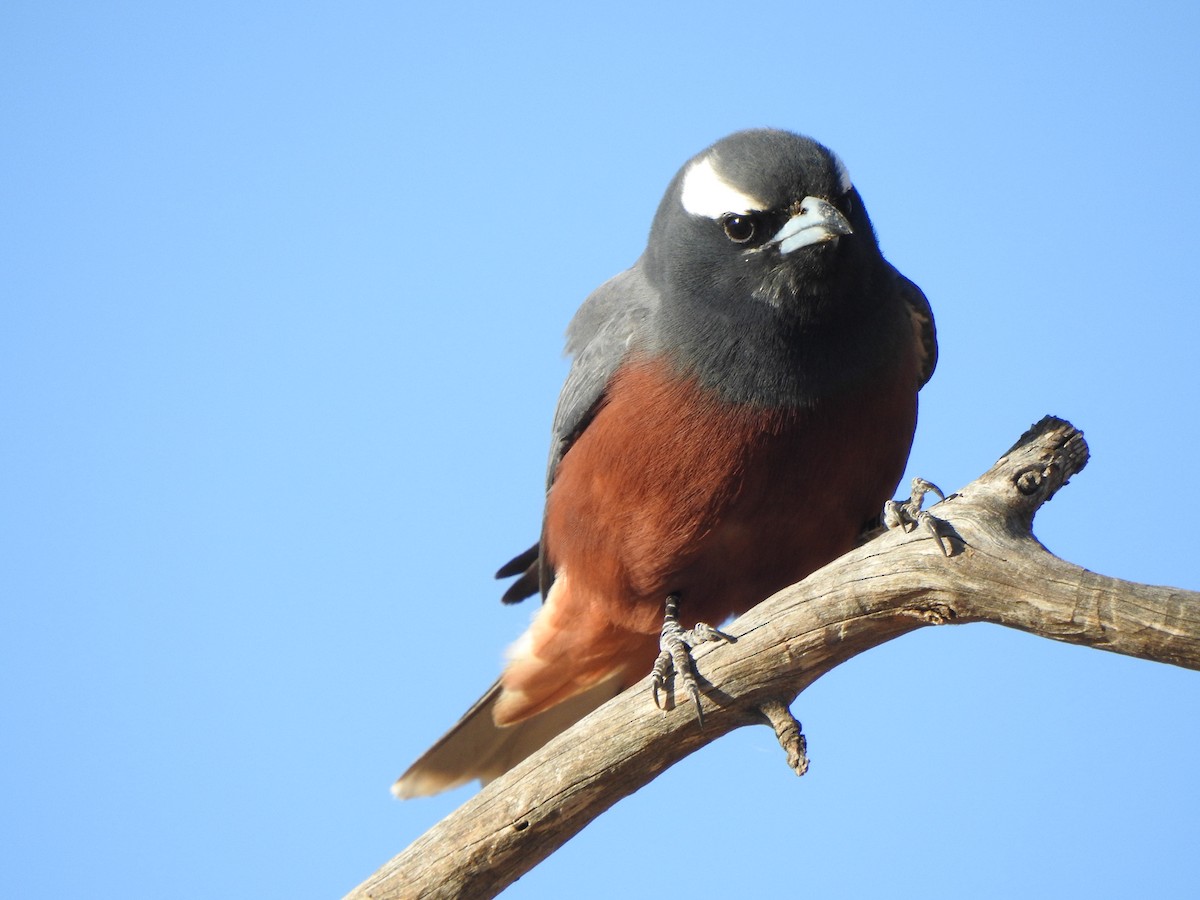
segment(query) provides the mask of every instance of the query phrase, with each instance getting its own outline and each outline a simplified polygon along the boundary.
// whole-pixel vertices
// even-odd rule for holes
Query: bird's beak
[[[786,254],[803,247],[825,242],[844,235],[852,234],[853,230],[844,215],[828,201],[810,195],[799,202],[799,212],[790,218],[772,239],[770,243],[777,244],[781,253]]]

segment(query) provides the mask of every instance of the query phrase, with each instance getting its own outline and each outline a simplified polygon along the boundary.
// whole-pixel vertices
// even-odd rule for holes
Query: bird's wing
[[[558,465],[570,447],[590,422],[602,402],[606,386],[633,344],[644,329],[657,301],[657,294],[647,281],[640,266],[636,265],[604,283],[587,298],[572,320],[567,331],[566,353],[572,357],[572,365],[559,397],[552,426],[552,440],[546,479],[547,491],[553,481]]]
[[[920,373],[919,387],[923,387],[930,379],[936,367],[938,352],[935,324],[931,307],[922,290],[892,266],[892,270],[896,279],[897,289],[905,301],[910,314],[914,339],[917,345]]]
[[[572,365],[559,397],[553,421],[551,445],[547,468],[546,489],[552,485],[559,463],[602,405],[606,386],[631,348],[646,328],[658,301],[658,294],[645,277],[639,264],[604,282],[585,300],[567,328],[566,352],[572,357]],[[540,544],[536,544],[506,564],[497,573],[498,578],[520,576],[502,596],[505,603],[517,602],[541,590],[544,597],[554,578],[541,557]]]

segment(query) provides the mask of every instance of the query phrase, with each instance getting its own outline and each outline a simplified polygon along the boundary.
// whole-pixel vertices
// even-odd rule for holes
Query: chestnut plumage
[[[584,303],[568,328],[567,349],[574,359],[554,416],[542,538],[500,570],[501,576],[519,576],[503,598],[510,603],[540,591],[544,603],[527,632],[513,647],[506,671],[477,704],[397,781],[392,790],[401,798],[432,793],[469,781],[493,779],[586,713],[649,673],[658,651],[665,599],[675,595],[685,628],[701,620],[719,624],[847,551],[890,497],[905,467],[916,423],[918,391],[933,373],[937,351],[932,315],[923,293],[882,257],[865,207],[840,159],[816,141],[784,131],[754,130],[730,135],[689,160],[671,182],[654,218],[645,252],[633,267],[600,286]]]

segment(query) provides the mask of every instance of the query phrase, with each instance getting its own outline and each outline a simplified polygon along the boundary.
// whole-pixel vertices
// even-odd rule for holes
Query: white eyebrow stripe
[[[706,156],[690,166],[684,176],[681,192],[681,202],[685,210],[693,215],[716,219],[727,213],[744,214],[754,211],[760,211],[767,206],[764,202],[740,191],[722,178],[713,167],[710,156]]]

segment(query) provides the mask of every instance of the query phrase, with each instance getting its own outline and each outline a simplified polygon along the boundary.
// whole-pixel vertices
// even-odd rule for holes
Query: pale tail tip
[[[418,770],[407,772],[395,781],[390,789],[393,796],[400,800],[404,800],[437,794],[465,783],[475,776],[468,776],[448,777],[443,774],[435,772],[423,772]]]

